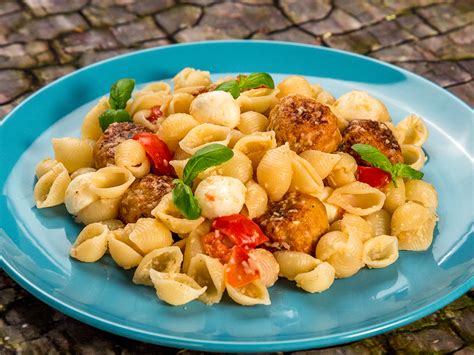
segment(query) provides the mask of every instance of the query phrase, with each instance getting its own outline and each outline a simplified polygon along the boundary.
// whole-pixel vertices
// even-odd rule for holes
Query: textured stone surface
[[[209,0],[0,0],[0,119],[39,87],[81,67],[110,57],[139,49],[160,46],[172,43],[211,39],[242,38],[280,40],[324,45],[361,53],[390,62],[417,73],[445,87],[470,105],[474,104],[473,0],[317,0],[239,0],[226,2]],[[178,350],[141,343],[100,331],[76,321],[50,308],[30,295],[0,271],[0,354],[171,354]],[[361,341],[325,349],[303,351],[297,354],[370,354],[453,353],[457,355],[474,355],[474,293],[470,292],[441,310],[399,329]],[[179,354],[203,354],[182,349]]]

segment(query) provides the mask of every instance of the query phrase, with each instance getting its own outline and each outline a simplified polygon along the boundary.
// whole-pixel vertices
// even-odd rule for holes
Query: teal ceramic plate
[[[22,286],[41,300],[69,315],[93,326],[128,337],[169,346],[218,351],[256,351],[289,350],[327,346],[356,340],[396,328],[434,312],[463,294],[473,286],[474,250],[473,225],[473,118],[470,108],[451,94],[428,81],[399,68],[364,57],[325,48],[274,42],[248,41],[227,41],[186,44],[147,50],[122,56],[87,67],[57,81],[31,96],[0,123],[1,144],[0,187],[0,244],[2,268]],[[350,279],[337,280],[328,291],[321,294],[309,294],[282,280],[270,290],[272,306],[241,307],[228,300],[210,307],[198,302],[175,308],[163,304],[156,297],[153,289],[131,284],[132,273],[117,268],[108,257],[95,264],[78,263],[68,257],[69,248],[80,229],[62,206],[38,211],[33,202],[34,167],[41,158],[53,155],[50,141],[52,137],[77,136],[83,116],[99,97],[107,93],[111,83],[122,77],[131,77],[142,83],[171,78],[186,65],[217,74],[266,71],[274,74],[277,81],[289,74],[299,74],[324,87],[337,96],[352,89],[366,90],[386,103],[395,123],[411,112],[425,117],[430,133],[426,148],[430,160],[424,170],[427,180],[435,185],[439,193],[439,221],[432,247],[426,252],[402,252],[397,263],[385,269],[363,270]]]

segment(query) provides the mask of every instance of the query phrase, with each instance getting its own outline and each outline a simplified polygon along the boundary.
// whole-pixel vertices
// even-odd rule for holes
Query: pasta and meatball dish
[[[134,269],[134,284],[154,287],[159,300],[177,306],[196,300],[210,305],[220,302],[225,292],[234,301],[242,305],[271,304],[268,290],[281,277],[291,280],[304,291],[316,293],[328,290],[336,279],[350,277],[363,268],[384,268],[396,262],[400,250],[423,251],[431,245],[437,218],[437,192],[431,184],[422,180],[421,170],[427,159],[422,147],[429,134],[421,117],[410,115],[394,125],[384,103],[363,91],[351,91],[336,99],[331,93],[299,76],[289,76],[277,85],[267,72],[211,80],[209,72],[186,67],[173,78],[173,89],[166,82],[154,82],[136,91],[134,79],[122,79],[112,84],[109,96],[101,98],[84,118],[79,137],[53,138],[54,159],[46,159],[37,164],[34,194],[38,209],[64,204],[77,223],[85,225],[70,250],[71,257],[83,262],[96,262],[107,254],[123,269]]]

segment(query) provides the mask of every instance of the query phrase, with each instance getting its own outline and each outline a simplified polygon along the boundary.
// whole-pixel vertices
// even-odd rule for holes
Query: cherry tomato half
[[[232,242],[241,247],[250,248],[254,248],[259,245],[268,241],[268,239],[257,224],[247,217],[239,214],[232,215],[226,216],[216,218],[212,223],[212,227],[227,236]]]
[[[388,184],[391,180],[391,175],[388,173],[378,168],[370,167],[358,166],[357,171],[357,180],[361,182],[366,183],[372,187],[379,188],[383,187]]]
[[[225,264],[229,262],[231,256],[232,250],[235,244],[231,241],[230,241],[228,237],[216,230],[205,234],[201,239],[205,253],[210,256],[216,258],[223,264]]]
[[[143,133],[138,133],[133,136],[133,139],[138,141],[144,148],[146,152],[152,163],[152,170],[154,173],[165,174],[171,174],[173,171],[172,167],[169,163],[170,160],[172,160],[172,155],[167,145],[156,135],[152,133],[146,132],[141,132]]]
[[[252,269],[248,262],[249,256],[248,252],[244,249],[238,246],[234,246],[232,249],[232,252],[229,263],[227,265],[225,271],[225,276],[228,283],[232,286],[238,288],[243,287],[256,280],[260,277],[258,270]]]

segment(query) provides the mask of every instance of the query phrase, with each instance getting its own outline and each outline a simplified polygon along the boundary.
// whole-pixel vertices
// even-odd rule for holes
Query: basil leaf
[[[399,163],[394,165],[393,164],[392,173],[392,174],[396,176],[405,177],[413,179],[422,179],[424,175],[421,171],[414,169],[408,165]]]
[[[233,151],[229,148],[223,145],[219,144],[211,144],[197,151],[188,161],[184,169],[183,176],[183,180],[186,185],[191,185],[193,181],[199,174],[201,172],[213,166],[219,165],[231,159],[234,155]]]
[[[230,80],[225,82],[224,82],[218,86],[215,90],[224,91],[228,92],[232,95],[234,99],[238,98],[240,94],[239,84],[238,84],[237,80]]]
[[[126,111],[122,109],[117,110],[111,109],[109,109],[105,111],[99,116],[99,122],[103,132],[104,131],[108,128],[108,126],[111,124],[115,122],[131,122],[132,120],[130,114]]]
[[[373,166],[383,170],[387,172],[392,173],[392,165],[389,159],[382,153],[376,148],[371,145],[367,144],[354,144],[351,148],[360,155],[361,159],[365,161]]]
[[[110,90],[109,101],[110,107],[113,109],[125,109],[127,102],[130,98],[136,82],[132,79],[120,79],[112,85]]]
[[[177,179],[173,181],[176,184],[173,190],[172,195],[173,201],[176,206],[184,217],[191,220],[194,220],[200,217],[201,211],[197,200],[194,196],[191,188],[180,180]]]
[[[239,76],[240,80],[239,81],[239,85],[240,91],[251,89],[260,88],[258,87],[264,86],[272,89],[275,87],[274,82],[271,76],[267,73],[254,73],[247,76]]]

